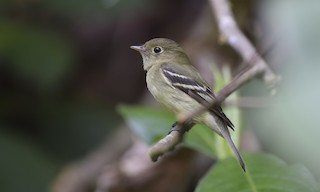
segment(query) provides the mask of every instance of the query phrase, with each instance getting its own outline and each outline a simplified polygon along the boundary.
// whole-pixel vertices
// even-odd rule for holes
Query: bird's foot
[[[191,122],[187,122],[182,125],[184,126],[178,126],[178,122],[177,121],[173,123],[171,128],[168,133],[168,136],[171,132],[175,131],[182,132],[187,132],[191,129],[194,124],[194,123],[190,121]]]

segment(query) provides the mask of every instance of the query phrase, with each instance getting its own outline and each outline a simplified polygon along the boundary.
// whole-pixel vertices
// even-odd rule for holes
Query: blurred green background
[[[169,36],[174,39],[180,40],[187,35],[183,33],[194,16],[199,14],[205,2],[198,2],[194,0],[173,2],[169,1],[129,0],[89,0],[72,1],[50,0],[1,0],[0,5],[0,149],[1,153],[0,164],[0,191],[29,191],[38,192],[48,190],[53,180],[59,172],[67,163],[82,158],[101,144],[104,140],[108,140],[117,127],[122,121],[114,108],[119,103],[133,103],[138,102],[145,91],[144,74],[139,56],[128,48],[131,44],[139,44],[155,36]],[[178,15],[181,19],[171,20]]]
[[[270,100],[271,106],[273,106],[254,114],[252,112],[250,118],[258,136],[263,145],[268,150],[291,163],[299,162],[307,166],[315,175],[318,180],[320,179],[320,168],[319,164],[320,154],[318,147],[320,143],[318,137],[320,133],[319,105],[320,91],[318,87],[320,67],[319,63],[320,59],[320,21],[317,19],[320,15],[319,9],[320,5],[319,1],[300,2],[296,1],[282,0],[282,1],[270,3],[263,2],[259,8],[264,25],[266,30],[276,38],[279,43],[268,57],[269,62],[279,66],[278,71],[282,76],[282,81],[280,85],[278,95]],[[253,92],[256,86],[252,86],[250,92]],[[268,44],[267,39],[263,43]]]
[[[130,45],[140,44],[154,37],[167,37],[175,40],[183,45],[202,72],[209,68],[210,63],[231,64],[235,70],[240,59],[229,46],[219,44],[213,15],[207,1],[189,0],[164,1],[156,0],[80,0],[76,1],[48,0],[1,0],[0,5],[0,190],[4,192],[28,191],[39,192],[48,190],[53,180],[65,164],[82,158],[97,147],[104,141],[109,140],[123,121],[115,110],[115,106],[120,103],[138,103],[150,101],[146,91],[141,59],[138,54],[129,49]],[[267,60],[282,77],[277,96],[268,101],[267,108],[245,109],[245,126],[253,129],[264,150],[271,152],[291,163],[300,163],[306,165],[319,181],[320,175],[320,167],[318,162],[320,157],[319,143],[320,123],[318,112],[320,93],[319,87],[320,35],[320,5],[317,1],[303,2],[285,0],[277,1],[264,1],[245,0],[232,2],[232,8],[243,31],[262,49],[276,43],[272,52],[267,56]],[[241,94],[259,97],[268,97],[268,93],[262,82],[256,80],[243,87]],[[211,73],[204,75],[210,80]]]

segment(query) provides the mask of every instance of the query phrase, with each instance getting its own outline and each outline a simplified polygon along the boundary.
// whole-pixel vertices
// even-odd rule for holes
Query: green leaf
[[[224,112],[234,125],[235,127],[235,131],[230,132],[232,139],[237,147],[238,145],[239,147],[240,134],[242,125],[241,112],[239,108],[237,107],[224,107]],[[231,74],[230,68],[226,66],[224,66],[221,73],[219,69],[214,69],[215,85],[215,90],[219,90],[223,88],[224,85],[232,79]],[[216,134],[215,137],[215,144],[214,142],[215,149],[217,156],[218,159],[223,159],[227,157],[231,154],[233,154],[232,150],[222,137]],[[238,97],[237,91],[233,93],[226,99],[229,101],[236,101]]]
[[[150,144],[162,138],[167,134],[170,129],[172,124],[175,122],[175,118],[173,114],[160,108],[156,108],[144,106],[137,106],[119,105],[118,108],[119,113],[124,117],[127,123],[132,130],[141,138],[146,142]],[[215,134],[211,129],[205,126],[201,125],[195,125],[185,136],[184,141],[184,145],[202,152],[210,156],[215,156],[214,143],[213,135]]]
[[[212,157],[216,157],[217,153],[214,146],[215,144],[215,137],[216,133],[211,129],[205,126],[206,125],[201,125],[197,124],[185,135],[184,144],[186,146],[192,148]]]
[[[234,157],[230,157],[220,161],[212,167],[200,182],[196,189],[196,192],[250,192],[319,192],[318,184],[309,171],[303,165],[288,165],[280,159],[272,155],[260,153],[252,153],[250,154],[243,154],[243,156],[247,166],[247,172],[243,172],[238,163]]]
[[[223,87],[226,83],[226,81],[223,76],[223,75],[220,70],[216,67],[213,67],[213,69],[214,75],[213,73],[214,79],[214,84],[213,91],[216,92],[223,88]],[[228,68],[222,68],[225,70]]]
[[[164,110],[150,107],[121,105],[117,107],[119,112],[124,118],[129,126],[134,132],[138,136],[142,139],[149,144],[153,143],[156,140],[166,135],[175,121],[174,115]]]

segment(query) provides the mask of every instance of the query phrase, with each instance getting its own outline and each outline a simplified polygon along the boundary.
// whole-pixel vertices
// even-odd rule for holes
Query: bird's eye
[[[154,47],[153,50],[154,53],[161,53],[163,51],[161,47]]]

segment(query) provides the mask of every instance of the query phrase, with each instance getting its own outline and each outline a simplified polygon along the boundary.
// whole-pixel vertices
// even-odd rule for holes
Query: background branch
[[[273,85],[277,82],[278,78],[269,67],[266,63],[257,52],[255,48],[240,30],[238,26],[235,21],[234,16],[230,8],[229,1],[225,0],[209,0],[212,9],[215,14],[220,33],[222,37],[220,39],[224,40],[234,49],[240,54],[245,64],[252,65],[250,66],[258,65],[260,69],[255,72],[262,73],[262,77],[265,82],[269,85]],[[252,57],[256,57],[254,62],[252,62]]]
[[[227,98],[223,103],[224,106],[231,107],[235,107],[247,109],[255,109],[264,108],[272,106],[272,105],[267,99],[262,97],[258,97],[242,96],[243,97],[239,97],[236,99],[229,99]]]
[[[240,54],[243,59],[242,63],[248,65],[249,68],[245,69],[233,78],[233,80],[219,91],[216,95],[216,100],[195,110],[189,114],[183,114],[177,118],[178,122],[176,126],[181,127],[186,122],[190,121],[193,117],[206,111],[207,109],[215,107],[219,105],[232,93],[244,84],[255,77],[260,75],[268,87],[274,87],[279,80],[279,77],[272,71],[253,46],[240,30],[235,21],[228,2],[227,0],[210,0],[210,2],[212,9],[215,14],[219,29],[223,39]],[[152,160],[155,161],[166,152],[174,148],[181,140],[185,131],[173,131],[149,149],[149,154]]]

